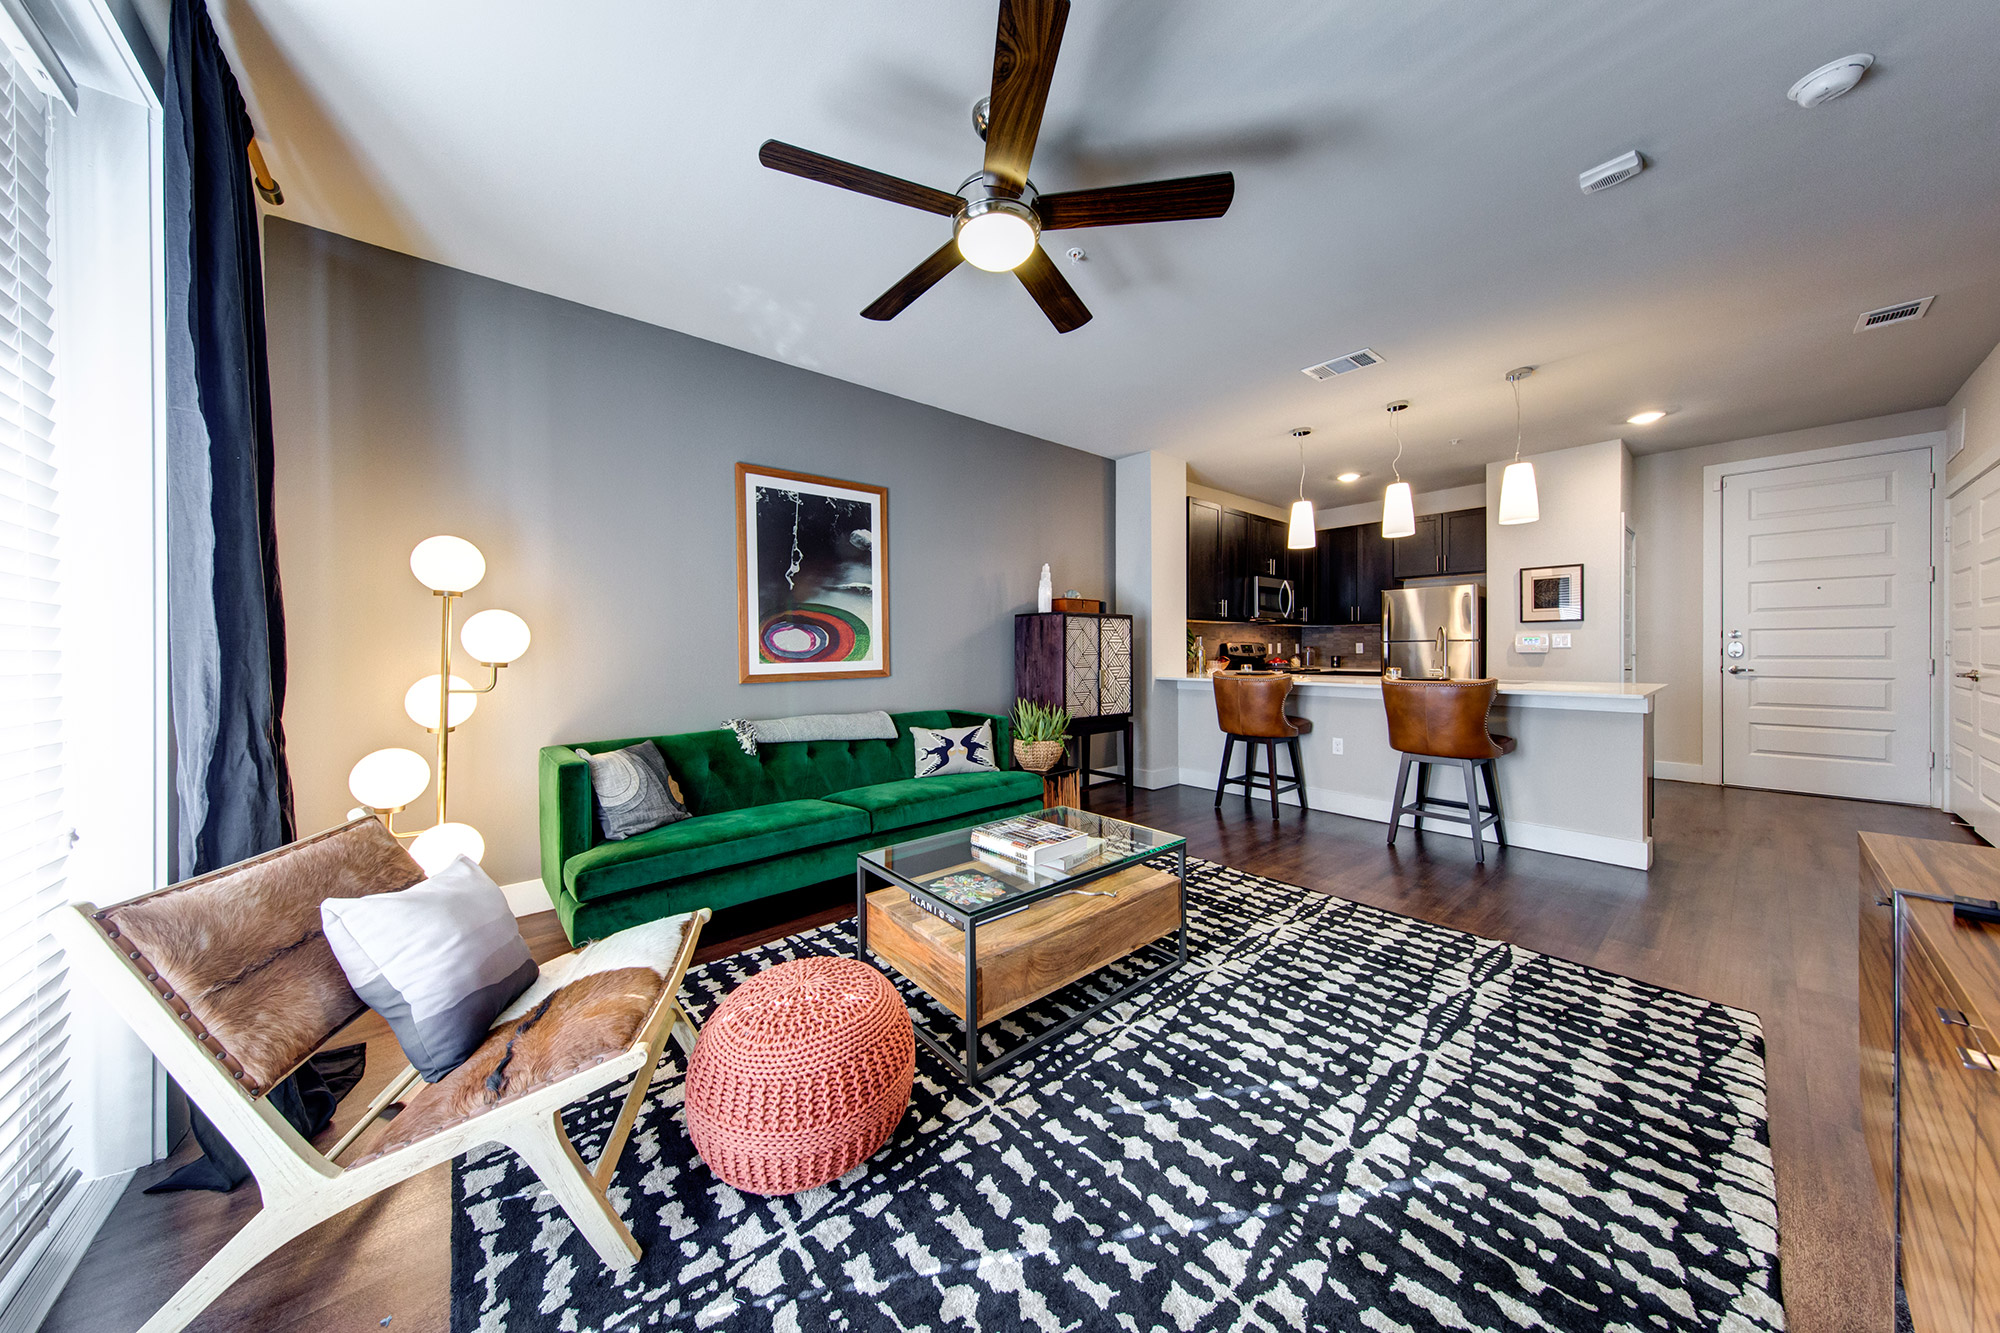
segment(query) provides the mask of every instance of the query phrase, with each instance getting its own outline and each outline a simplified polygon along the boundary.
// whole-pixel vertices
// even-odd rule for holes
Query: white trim
[[[1653,850],[1652,838],[1624,839],[1551,826],[1528,823],[1510,818],[1504,824],[1510,846],[1641,870],[1651,869]],[[1357,818],[1386,825],[1393,806],[1388,799],[1308,786],[1307,791],[1313,810]],[[1212,791],[1215,777],[1200,770],[1185,768],[1180,771],[1180,785]],[[1425,833],[1438,833],[1470,840],[1469,830],[1441,822],[1428,825]],[[1296,793],[1283,792],[1280,803],[1297,806]],[[1268,800],[1261,793],[1253,800]]]
[[[9,1275],[0,1300],[0,1333],[32,1333],[39,1328],[83,1257],[99,1228],[122,1196],[134,1172],[128,1171],[75,1184],[58,1206],[56,1212]]]
[[[1145,790],[1156,790],[1177,785],[1182,782],[1182,771],[1177,767],[1158,766],[1137,768],[1134,773],[1134,788]]]
[[[499,886],[516,918],[525,917],[553,909],[553,903],[541,879],[535,878]]]
[[[1723,786],[1723,725],[1721,699],[1723,574],[1721,485],[1723,477],[1774,469],[1919,450],[1930,452],[1933,478],[1931,528],[1933,570],[1947,570],[1946,579],[1933,578],[1931,642],[1933,656],[1940,654],[1949,560],[1942,543],[1946,494],[1939,482],[1943,476],[1945,431],[1939,430],[1879,440],[1710,465],[1703,468],[1703,539],[1702,543],[1703,663],[1700,779],[1691,779]],[[1941,722],[1947,702],[1944,674],[1932,673],[1931,743],[1946,733]],[[1947,794],[1941,765],[1931,775],[1931,804],[1942,808]]]
[[[1697,783],[1706,783],[1710,782],[1701,763],[1655,760],[1653,774],[1656,779]]]

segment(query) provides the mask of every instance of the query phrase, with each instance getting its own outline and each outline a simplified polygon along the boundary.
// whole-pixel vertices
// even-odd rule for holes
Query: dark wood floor
[[[1234,797],[1217,813],[1207,792],[1185,788],[1098,797],[1096,808],[1188,835],[1191,854],[1753,1010],[1763,1018],[1788,1326],[1796,1333],[1872,1328],[1857,1311],[1880,1309],[1887,1268],[1870,1201],[1874,1186],[1858,1121],[1856,950],[1859,830],[1973,841],[1940,811],[1661,782],[1654,870],[1644,874],[1517,849],[1475,868],[1468,841],[1441,835],[1384,848],[1384,826],[1325,814],[1287,814],[1278,826]],[[441,1333],[448,1328],[448,1170],[442,1166],[321,1226],[242,1280],[191,1327],[204,1332],[390,1328],[391,1333]],[[134,1329],[257,1208],[254,1183],[229,1194],[139,1195],[138,1188],[166,1173],[174,1163],[145,1169],[102,1231],[44,1326],[48,1333]],[[702,956],[711,956],[851,911],[841,886],[717,915]],[[401,1063],[384,1029],[368,1018],[338,1041],[371,1036],[370,1080],[347,1105],[358,1106]],[[526,923],[539,957],[563,948],[551,913]]]

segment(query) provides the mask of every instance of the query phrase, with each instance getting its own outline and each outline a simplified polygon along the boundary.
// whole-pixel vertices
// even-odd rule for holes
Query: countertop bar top
[[[1499,702],[1504,706],[1548,707],[1583,711],[1646,713],[1653,711],[1652,697],[1665,688],[1663,684],[1614,682],[1516,681],[1501,680],[1498,688]],[[1297,674],[1292,676],[1295,691],[1355,696],[1380,695],[1381,677],[1372,673],[1358,676],[1331,676],[1319,674]],[[1210,677],[1160,675],[1159,680],[1175,682],[1182,689],[1213,689]]]

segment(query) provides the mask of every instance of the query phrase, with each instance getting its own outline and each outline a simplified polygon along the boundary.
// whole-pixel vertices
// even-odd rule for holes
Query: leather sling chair
[[[607,1267],[623,1270],[638,1260],[639,1247],[605,1193],[670,1031],[691,1053],[696,1035],[676,997],[709,910],[640,925],[550,961],[469,1058],[433,1086],[407,1067],[378,1094],[357,1125],[322,1153],[268,1105],[264,1095],[339,1030],[364,1012],[321,931],[320,901],[401,890],[425,875],[383,823],[366,817],[246,861],[100,911],[83,903],[57,909],[50,917],[67,957],[107,998],[248,1164],[262,1192],[262,1209],[144,1325],[141,1333],[176,1333],[260,1260],[313,1226],[366,1198],[481,1144],[498,1141],[521,1156]],[[629,1080],[632,1086],[593,1169],[582,1161],[559,1120],[563,1107]],[[352,1161],[337,1161],[397,1099],[404,1108]]]
[[[1214,803],[1218,809],[1228,785],[1243,785],[1247,805],[1259,777],[1265,778],[1273,821],[1279,819],[1279,793],[1295,790],[1302,811],[1308,809],[1298,737],[1311,732],[1311,720],[1286,714],[1284,705],[1294,683],[1286,673],[1218,672],[1213,678],[1219,725],[1226,738]],[[1277,746],[1282,743],[1290,750],[1291,778],[1281,784],[1276,769]],[[1245,773],[1232,777],[1229,772],[1235,746],[1239,740],[1246,743]],[[1266,756],[1265,772],[1259,775],[1255,761],[1260,743]]]
[[[1426,817],[1467,824],[1477,863],[1484,864],[1482,830],[1490,826],[1501,849],[1507,847],[1494,765],[1497,758],[1516,749],[1513,738],[1488,734],[1487,715],[1497,692],[1498,680],[1399,680],[1384,678],[1382,688],[1391,748],[1402,753],[1387,843],[1394,845],[1402,818],[1408,814],[1420,834]],[[1463,776],[1466,801],[1452,801],[1428,797],[1429,769],[1434,762],[1458,765]],[[1405,800],[1412,763],[1418,768],[1416,799]],[[1485,776],[1487,805],[1478,804],[1475,771]]]

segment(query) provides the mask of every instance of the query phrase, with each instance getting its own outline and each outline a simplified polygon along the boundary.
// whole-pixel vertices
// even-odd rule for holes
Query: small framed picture
[[[1579,564],[1520,569],[1520,623],[1584,620],[1584,567]]]

